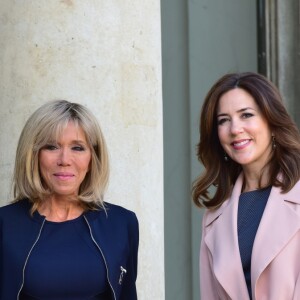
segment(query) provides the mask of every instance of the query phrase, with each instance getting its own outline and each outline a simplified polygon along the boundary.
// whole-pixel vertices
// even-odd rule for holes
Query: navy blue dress
[[[93,300],[111,299],[110,290],[107,279],[105,264],[99,250],[92,240],[86,223],[83,216],[81,216],[73,220],[62,222],[51,222],[46,220],[42,230],[40,238],[30,254],[25,270],[25,280],[20,299],[25,300]]]
[[[239,247],[242,265],[249,294],[251,300],[252,299],[251,284],[251,262],[252,250],[257,230],[265,208],[271,189],[271,187],[253,191],[246,192],[241,194],[239,199],[238,212],[238,237]]]

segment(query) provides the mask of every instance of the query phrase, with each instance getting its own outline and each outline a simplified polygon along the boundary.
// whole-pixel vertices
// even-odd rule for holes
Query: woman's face
[[[270,156],[272,149],[272,133],[266,120],[263,116],[258,106],[252,96],[244,90],[239,88],[235,88],[223,94],[219,100],[217,111],[218,133],[219,139],[222,146],[225,151],[230,158],[241,165],[244,168],[250,168],[259,171],[264,167]]]
[[[69,122],[59,138],[59,139],[51,142],[41,149],[39,155],[39,167],[41,175],[45,184],[52,192],[55,197],[74,196],[78,195],[79,188],[89,170],[91,158],[91,151],[86,140],[83,130],[72,122]]]

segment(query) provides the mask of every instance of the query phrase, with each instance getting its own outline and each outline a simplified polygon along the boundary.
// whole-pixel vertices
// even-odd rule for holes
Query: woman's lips
[[[243,140],[235,141],[232,143],[231,144],[235,150],[238,150],[243,149],[248,146],[251,141],[250,139],[247,139]]]
[[[75,176],[74,175],[74,174],[66,172],[57,172],[59,173],[54,173],[54,176],[60,179],[65,180],[69,179]]]

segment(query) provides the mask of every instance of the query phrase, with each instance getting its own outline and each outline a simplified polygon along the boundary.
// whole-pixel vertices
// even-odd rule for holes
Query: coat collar
[[[229,296],[233,299],[249,299],[240,257],[237,233],[237,220],[238,204],[243,182],[243,175],[241,174],[238,178],[235,184],[230,198],[223,203],[221,207],[207,213],[204,223],[206,233],[204,240],[212,256],[213,268],[216,278]],[[253,295],[255,295],[255,287],[260,276],[265,269],[292,237],[300,229],[300,183],[298,182],[289,193],[282,194],[280,188],[273,187],[254,241],[252,256],[252,265],[251,274],[253,290]]]
[[[300,182],[297,182],[295,186],[286,194],[281,193],[281,189],[277,187],[273,187],[270,194],[265,210],[256,235],[253,247],[252,257],[251,281],[256,284],[252,284],[253,288],[253,295],[260,276],[266,268],[279,253],[288,243],[300,228],[300,199],[299,195],[300,191]]]
[[[232,192],[231,197],[223,203],[221,207],[211,212],[208,212],[204,225],[206,228],[206,234],[204,240],[209,250],[212,255],[213,267],[214,272],[217,279],[231,299],[249,299],[249,297],[242,267],[239,250],[237,234],[237,213],[239,196],[241,192],[243,180],[243,176],[241,174],[237,180]]]

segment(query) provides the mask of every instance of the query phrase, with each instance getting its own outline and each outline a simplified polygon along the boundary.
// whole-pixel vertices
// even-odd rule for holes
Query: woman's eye
[[[55,145],[51,144],[47,144],[47,145],[43,147],[44,149],[49,150],[56,150],[58,147]]]
[[[72,150],[79,151],[83,151],[86,149],[82,146],[74,146],[73,145]]]
[[[253,116],[253,114],[251,113],[243,113],[242,116],[242,118],[249,118]]]
[[[218,119],[218,125],[221,125],[225,123],[228,119],[226,118],[220,118],[222,119]]]

